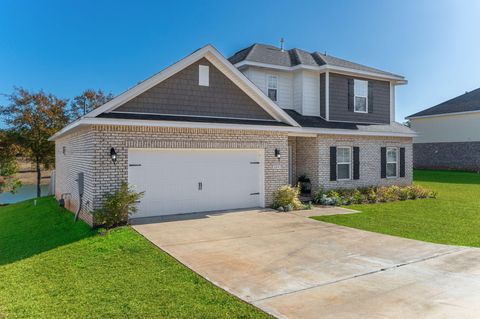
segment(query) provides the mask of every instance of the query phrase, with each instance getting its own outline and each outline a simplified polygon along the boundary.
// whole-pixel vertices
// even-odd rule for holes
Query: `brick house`
[[[272,194],[280,185],[296,183],[299,176],[305,174],[310,178],[313,188],[347,188],[371,185],[411,184],[412,178],[412,130],[395,122],[395,86],[407,83],[404,77],[315,52],[311,53],[297,49],[286,50],[267,45],[255,44],[226,59],[214,47],[207,45],[67,126],[50,138],[56,145],[55,195],[59,199],[64,197],[67,208],[79,212],[81,218],[93,225],[92,211],[101,207],[104,194],[116,190],[122,182],[128,182],[145,193],[135,217],[142,217],[240,208],[269,206],[272,202]]]
[[[413,142],[413,147],[414,151],[413,160],[415,168],[429,169],[443,169],[462,170],[480,172],[480,88],[473,90],[411,115],[406,118],[410,120],[411,127],[417,134]]]

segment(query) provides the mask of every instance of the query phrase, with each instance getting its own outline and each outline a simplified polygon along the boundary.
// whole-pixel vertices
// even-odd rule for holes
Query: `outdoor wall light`
[[[114,148],[112,147],[110,150],[110,156],[114,164],[115,162],[116,164],[117,158],[117,154]]]
[[[275,157],[279,159],[281,158],[280,150],[277,148],[275,150]]]

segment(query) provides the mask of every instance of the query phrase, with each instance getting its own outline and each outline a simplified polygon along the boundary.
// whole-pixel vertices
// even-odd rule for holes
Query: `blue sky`
[[[480,43],[478,34],[480,30],[480,1],[405,0],[398,1],[188,1],[21,1],[0,0],[0,93],[11,93],[14,85],[36,90],[42,89],[64,98],[71,98],[87,88],[100,88],[118,94],[209,42],[227,56],[255,42],[278,45],[280,37],[285,37],[287,48],[297,47],[307,50],[325,51],[329,54],[403,75],[409,80],[409,84],[397,89],[397,120],[402,121],[405,116],[480,86]],[[7,102],[0,95],[0,104]]]

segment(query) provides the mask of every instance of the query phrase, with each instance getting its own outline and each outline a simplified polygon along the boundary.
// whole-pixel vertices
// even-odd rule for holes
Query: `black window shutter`
[[[353,147],[353,179],[358,180],[360,177],[360,152],[359,147]]]
[[[400,177],[405,177],[405,148],[400,148]]]
[[[369,81],[368,84],[368,113],[373,113],[374,100],[373,91],[373,83]]]
[[[386,147],[381,147],[381,178],[386,178]]]
[[[348,110],[353,112],[354,110],[354,79],[348,79]]]
[[[337,179],[336,169],[337,161],[336,147],[330,147],[330,180],[332,181],[336,181]]]

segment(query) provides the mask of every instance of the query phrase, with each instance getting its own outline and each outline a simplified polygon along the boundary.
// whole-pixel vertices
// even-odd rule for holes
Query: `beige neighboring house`
[[[449,169],[473,171],[480,171],[480,88],[479,88],[422,111],[406,117],[411,121],[411,128],[418,134],[414,139],[414,168]]]
[[[395,87],[407,81],[401,76],[319,53],[293,49],[287,50],[263,44],[253,44],[227,59],[210,45],[201,48],[69,125],[50,138],[56,145],[55,195],[59,199],[64,198],[67,209],[79,212],[81,218],[94,226],[92,211],[102,206],[104,195],[117,189],[122,182],[127,182],[146,194],[139,204],[139,211],[135,218],[267,206],[272,205],[273,193],[282,185],[296,183],[299,176],[305,174],[310,178],[313,188],[348,188],[371,185],[406,185],[412,183],[412,140],[414,132],[395,121]]]

